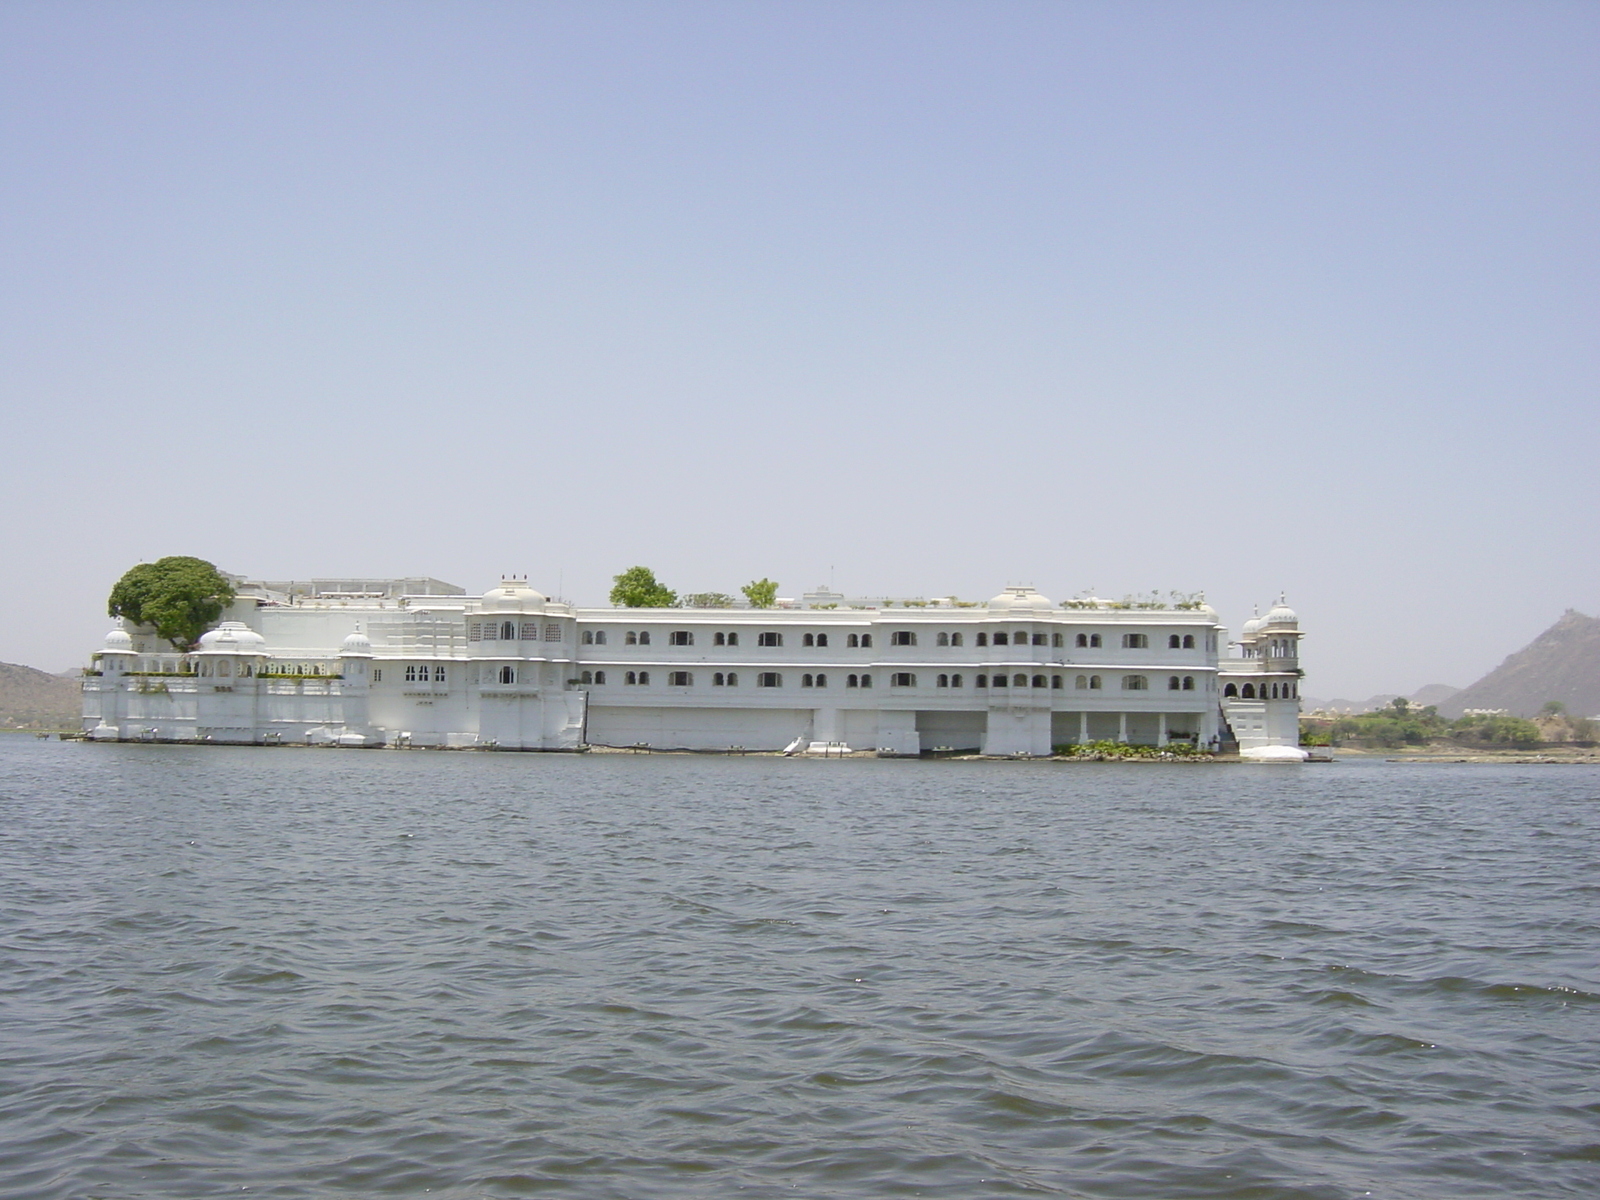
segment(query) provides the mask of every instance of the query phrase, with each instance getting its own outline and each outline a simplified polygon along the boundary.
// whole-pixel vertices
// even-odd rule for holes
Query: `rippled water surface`
[[[1600,776],[1593,768],[1341,764],[1299,767],[835,761],[77,745],[10,737],[0,742],[0,1196],[32,1200],[155,1197],[789,1197],[1591,1197],[1600,1194]]]

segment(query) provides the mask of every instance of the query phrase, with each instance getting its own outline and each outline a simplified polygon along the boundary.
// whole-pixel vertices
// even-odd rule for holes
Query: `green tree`
[[[734,604],[734,597],[718,592],[687,593],[681,597],[680,606],[691,608],[708,608],[721,609],[732,608]]]
[[[658,608],[675,606],[678,601],[677,595],[658,581],[651,569],[641,566],[635,566],[614,577],[614,584],[609,597],[612,604],[618,607],[645,607]]]
[[[741,590],[753,608],[762,609],[775,607],[779,584],[764,577],[762,579],[748,583]]]
[[[181,651],[190,648],[218,619],[236,595],[231,584],[210,562],[187,556],[170,556],[151,563],[141,563],[125,573],[112,590],[108,602],[109,615],[154,628],[157,634]]]
[[[1558,700],[1552,700],[1545,703],[1541,710],[1541,714],[1549,716],[1560,716],[1566,714],[1566,707],[1564,703]]]

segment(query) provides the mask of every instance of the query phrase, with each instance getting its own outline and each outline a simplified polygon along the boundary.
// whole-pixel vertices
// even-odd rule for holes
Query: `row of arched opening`
[[[1231,682],[1225,686],[1223,694],[1225,698],[1258,699],[1285,699],[1298,698],[1297,684],[1288,682],[1280,683],[1262,683],[1258,685],[1251,683],[1246,683],[1241,686]]]

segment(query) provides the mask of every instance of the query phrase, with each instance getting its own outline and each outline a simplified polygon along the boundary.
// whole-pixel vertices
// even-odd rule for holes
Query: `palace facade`
[[[515,577],[477,598],[439,580],[419,579],[238,583],[235,604],[189,653],[178,653],[147,628],[118,626],[108,636],[84,678],[84,730],[94,740],[567,750],[598,746],[707,750],[873,751],[893,757],[948,750],[1010,756],[1047,756],[1056,747],[1105,739],[1140,744],[1238,745],[1247,757],[1298,757],[1299,621],[1283,604],[1248,623],[1231,654],[1215,610],[1201,603],[1156,609],[1082,599],[1059,606],[1027,587],[1011,587],[982,605],[954,601],[864,602],[820,591],[776,608],[579,608],[546,597]]]

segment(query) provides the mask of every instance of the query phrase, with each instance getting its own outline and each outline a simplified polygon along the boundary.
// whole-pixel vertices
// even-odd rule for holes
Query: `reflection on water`
[[[1270,1198],[1592,1196],[1600,1183],[1599,772],[1591,768],[1346,765],[1291,768],[505,755],[72,745],[0,737],[0,1163],[0,1197],[444,1197],[990,1197]]]

